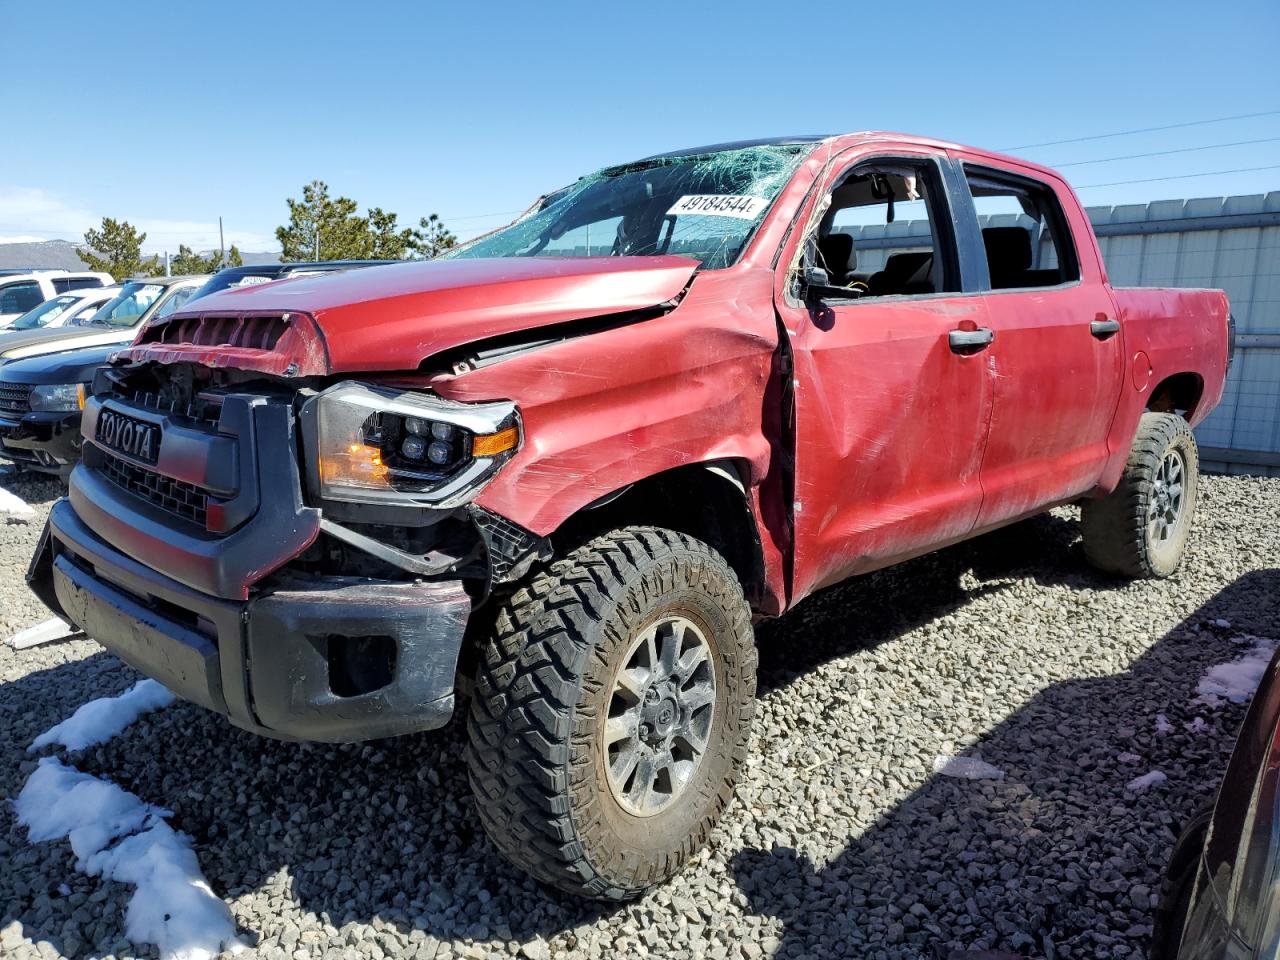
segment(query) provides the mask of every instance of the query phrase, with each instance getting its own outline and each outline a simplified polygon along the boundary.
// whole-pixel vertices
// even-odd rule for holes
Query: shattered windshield
[[[698,259],[703,268],[721,268],[733,263],[811,144],[755,146],[703,154],[659,157],[602,170],[545,199],[533,214],[445,253],[439,259],[466,258],[628,256],[680,255]]]

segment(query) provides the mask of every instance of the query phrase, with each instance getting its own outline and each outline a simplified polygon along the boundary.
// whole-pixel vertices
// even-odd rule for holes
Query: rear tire
[[[468,766],[480,818],[490,838],[506,857],[539,880],[570,893],[608,900],[630,899],[675,874],[706,841],[732,797],[737,770],[745,759],[754,704],[756,656],[749,608],[733,571],[715,550],[689,537],[657,527],[630,527],[600,536],[530,577],[497,611],[494,633],[481,652],[469,722]]]
[[[1125,468],[1115,491],[1101,499],[1086,501],[1082,507],[1081,525],[1085,552],[1090,563],[1103,572],[1127,578],[1166,578],[1178,569],[1184,555],[1198,494],[1198,449],[1189,425],[1181,416],[1165,413],[1144,413]]]

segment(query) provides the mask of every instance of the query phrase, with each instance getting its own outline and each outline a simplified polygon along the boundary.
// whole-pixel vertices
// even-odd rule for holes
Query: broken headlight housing
[[[357,502],[416,502],[438,507],[453,507],[469,501],[520,447],[521,431],[515,403],[504,401],[472,404],[450,401],[425,393],[384,388],[346,382],[310,398],[301,410],[308,444],[313,450],[310,466],[312,491],[322,500]]]

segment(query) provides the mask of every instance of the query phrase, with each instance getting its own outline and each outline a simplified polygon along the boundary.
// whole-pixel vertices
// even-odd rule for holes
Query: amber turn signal
[[[386,465],[382,462],[380,449],[363,444],[351,443],[346,451],[338,452],[320,458],[320,474],[325,483],[343,483],[360,488],[382,488],[388,486]]]
[[[513,426],[495,433],[476,435],[472,443],[472,456],[477,457],[491,457],[516,447],[519,439],[518,429]]]

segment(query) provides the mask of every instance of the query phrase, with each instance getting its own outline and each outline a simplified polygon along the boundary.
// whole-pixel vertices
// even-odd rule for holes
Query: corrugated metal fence
[[[1222,403],[1196,430],[1204,465],[1209,471],[1280,474],[1280,190],[1261,195],[1160,201],[1144,204],[1088,208],[1112,282],[1121,286],[1211,287],[1226,289],[1236,321],[1235,354]],[[877,270],[890,254],[929,245],[927,224],[920,220],[850,229],[857,241],[859,272]],[[1023,218],[1005,216],[984,218],[984,226],[1019,223]]]

